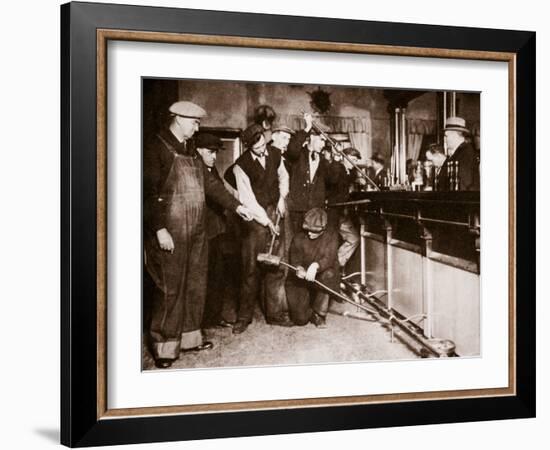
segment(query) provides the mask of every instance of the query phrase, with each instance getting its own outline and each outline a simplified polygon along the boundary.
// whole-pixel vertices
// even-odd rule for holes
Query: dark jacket
[[[286,151],[284,154],[278,147],[276,147],[270,142],[267,147],[269,151],[273,149],[275,151],[279,152],[283,161],[285,167],[290,177],[291,164],[287,159],[286,155]]]
[[[226,223],[225,208],[218,203],[207,197],[206,200],[206,233],[207,239],[212,239],[226,231]],[[210,169],[203,163],[204,169],[222,184],[223,182],[216,167]]]
[[[479,176],[479,166],[475,151],[472,145],[467,142],[463,142],[455,151],[452,156],[448,157],[440,169],[437,180],[437,189],[443,191],[447,191],[451,189],[450,183],[449,168],[450,163],[457,161],[459,164],[459,190],[464,191],[478,191],[480,187]]]
[[[296,266],[300,266],[307,270],[310,264],[314,262],[319,264],[318,273],[322,273],[328,269],[332,269],[338,271],[339,267],[337,254],[338,252],[338,235],[335,231],[326,230],[323,234],[316,239],[309,239],[305,233],[301,232],[295,235],[292,241],[290,249],[290,260],[292,265]]]
[[[320,162],[313,181],[310,181],[309,168],[309,151],[303,145],[308,136],[306,132],[302,130],[292,136],[285,154],[285,158],[291,164],[290,173],[290,190],[288,198],[288,207],[291,212],[304,212],[316,207],[325,208],[326,202],[326,186],[329,182],[331,176],[334,176],[330,167],[332,165],[319,154]]]
[[[189,146],[180,143],[168,129],[164,129],[146,142],[143,151],[143,211],[145,232],[152,233],[166,227],[166,210],[167,202],[163,201],[163,189],[176,154],[187,155]],[[240,204],[225,188],[222,181],[216,178],[208,171],[204,169],[204,187],[206,199],[222,206],[226,209],[235,210]],[[186,156],[191,159],[198,156]]]
[[[327,189],[327,200],[329,205],[348,201],[351,187],[356,177],[355,170],[347,171],[343,163],[339,162],[332,162],[330,168],[331,173],[328,180]]]

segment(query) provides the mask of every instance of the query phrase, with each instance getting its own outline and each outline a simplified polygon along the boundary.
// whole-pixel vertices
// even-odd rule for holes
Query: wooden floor
[[[327,316],[327,329],[317,329],[312,323],[302,327],[287,328],[267,325],[258,308],[253,322],[245,332],[239,335],[233,335],[230,328],[214,328],[204,330],[205,337],[214,343],[214,348],[206,351],[182,354],[178,360],[173,364],[172,369],[280,365],[391,360],[400,359],[416,359],[420,357],[398,340],[391,342],[391,335],[387,328],[378,323],[355,319],[332,313]],[[148,349],[143,346],[143,370],[156,369]],[[334,304],[341,314],[344,310],[356,313],[356,308],[352,306],[348,307]]]

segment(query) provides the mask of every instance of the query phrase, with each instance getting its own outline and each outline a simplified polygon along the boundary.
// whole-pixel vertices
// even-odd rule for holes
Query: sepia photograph
[[[61,384],[61,443],[72,446],[114,445],[292,434],[397,427],[418,435],[417,425],[455,423],[535,418],[536,411],[534,174],[536,145],[535,32],[485,27],[483,22],[448,23],[454,15],[433,19],[423,24],[372,17],[372,9],[345,19],[315,10],[312,16],[292,16],[292,11],[252,12],[153,7],[75,2],[61,6]],[[404,442],[423,442],[423,437],[410,435]]]
[[[480,92],[400,89],[387,87],[141,77],[142,172],[142,371],[279,366],[448,358],[481,357],[480,292]]]

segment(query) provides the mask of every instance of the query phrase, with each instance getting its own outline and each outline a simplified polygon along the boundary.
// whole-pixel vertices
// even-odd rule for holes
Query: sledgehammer
[[[259,253],[257,257],[258,262],[277,267],[281,265],[287,267],[297,273],[298,268],[290,264],[283,260],[280,256],[272,255],[268,253]],[[367,307],[363,305],[357,303],[340,293],[332,289],[319,281],[315,279],[313,282],[314,283],[334,296],[359,308],[371,314],[371,315],[378,316],[376,310]]]

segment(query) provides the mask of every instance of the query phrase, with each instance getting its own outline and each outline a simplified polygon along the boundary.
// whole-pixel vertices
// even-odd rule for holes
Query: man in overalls
[[[146,142],[143,154],[144,245],[147,270],[156,286],[153,296],[149,335],[156,368],[168,368],[179,357],[180,351],[199,351],[213,348],[213,343],[203,340],[201,325],[205,301],[208,245],[205,232],[205,203],[206,197],[230,210],[234,210],[246,220],[250,220],[249,212],[226,190],[222,183],[211,175],[194,153],[190,140],[199,127],[200,119],[207,114],[200,106],[185,100],[173,104],[169,109],[172,119],[168,128],[162,130]]]

